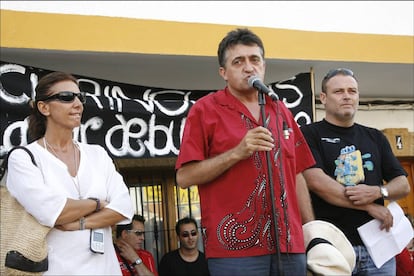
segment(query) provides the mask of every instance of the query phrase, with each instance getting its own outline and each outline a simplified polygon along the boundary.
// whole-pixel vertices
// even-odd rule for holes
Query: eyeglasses
[[[62,102],[69,103],[74,101],[76,96],[80,100],[82,104],[85,104],[86,102],[86,93],[84,92],[77,93],[69,91],[63,91],[44,98],[37,99],[37,101],[43,101],[58,100]]]
[[[349,69],[345,68],[339,68],[337,69],[333,69],[331,70],[325,75],[324,80],[327,80],[339,74],[342,74],[348,76],[352,76],[353,78],[354,74],[353,71]]]
[[[130,233],[133,233],[137,236],[141,236],[145,234],[145,231],[137,230],[126,230]]]
[[[185,238],[189,237],[191,233],[191,236],[195,236],[199,233],[196,231],[192,231],[189,233],[190,232],[185,232],[181,233],[181,236]]]

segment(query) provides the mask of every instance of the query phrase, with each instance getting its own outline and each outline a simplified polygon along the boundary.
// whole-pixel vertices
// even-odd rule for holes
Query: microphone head
[[[261,81],[259,77],[254,75],[250,77],[249,76],[248,83],[250,87],[254,87],[254,83],[257,81]]]

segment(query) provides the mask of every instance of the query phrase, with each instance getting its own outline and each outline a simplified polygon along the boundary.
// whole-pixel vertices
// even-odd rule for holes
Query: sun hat
[[[331,223],[320,220],[314,220],[303,225],[304,239],[306,251],[308,270],[319,275],[351,275],[355,266],[356,258],[352,245],[340,229]]]

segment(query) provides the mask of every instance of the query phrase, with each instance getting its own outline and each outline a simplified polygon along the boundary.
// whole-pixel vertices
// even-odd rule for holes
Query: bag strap
[[[29,149],[24,146],[15,146],[8,152],[3,161],[0,167],[0,179],[2,179],[7,169],[8,161],[8,159],[10,155],[14,150],[19,149],[25,150],[29,155],[33,164],[36,166],[37,166],[35,159],[32,153]]]

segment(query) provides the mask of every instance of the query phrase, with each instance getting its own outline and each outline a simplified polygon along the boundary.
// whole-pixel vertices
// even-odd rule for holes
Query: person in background
[[[179,220],[176,224],[175,230],[180,244],[179,248],[173,251],[166,253],[162,258],[159,267],[159,276],[190,276],[194,275],[201,276],[209,276],[208,265],[204,253],[198,250],[199,233],[197,223],[193,218],[187,217]]]
[[[414,276],[414,237],[413,237],[408,244],[402,251],[402,252],[397,255],[396,256],[396,276]],[[408,214],[406,215],[410,222],[413,228],[413,236],[414,234],[414,217]]]
[[[157,272],[153,255],[148,251],[144,249],[145,231],[145,225],[144,227],[145,220],[143,216],[139,215],[133,215],[132,223],[125,225],[117,225],[116,230],[116,237],[115,246],[118,260],[123,276],[157,276],[159,272]]]
[[[112,241],[111,225],[119,223],[129,223],[134,212],[127,187],[122,177],[116,170],[112,160],[102,146],[80,143],[73,139],[73,130],[80,126],[86,95],[80,91],[77,80],[74,76],[63,72],[52,72],[41,78],[35,89],[36,94],[32,112],[29,118],[29,134],[31,142],[27,147],[34,155],[37,165],[32,164],[29,155],[21,150],[14,151],[9,158],[7,181],[8,190],[29,213],[42,224],[52,228],[47,237],[49,266],[44,275],[121,275]],[[91,230],[102,230],[104,236],[101,243],[104,254],[94,253],[90,247]]]
[[[205,252],[209,269],[210,275],[278,275],[280,271],[287,275],[306,275],[306,262],[302,224],[314,219],[308,191],[301,172],[314,165],[314,160],[305,139],[291,113],[281,101],[274,101],[267,95],[263,95],[266,102],[264,108],[266,118],[261,118],[261,107],[259,103],[259,92],[249,84],[249,79],[256,78],[263,82],[265,71],[265,53],[262,41],[256,34],[247,29],[236,29],[228,33],[221,41],[218,48],[219,74],[226,82],[225,88],[205,96],[200,99],[192,106],[186,119],[180,150],[176,164],[176,180],[181,189],[198,184],[201,206],[201,221]],[[267,161],[266,156],[267,151],[270,156],[270,168],[272,172],[273,190],[275,197],[271,199]],[[280,133],[284,125],[289,132],[288,137],[282,139]],[[276,206],[273,213],[272,200]]]
[[[384,205],[384,200],[397,200],[407,195],[410,189],[406,173],[392,151],[389,142],[383,133],[376,129],[361,125],[355,122],[355,115],[358,109],[360,93],[357,80],[352,71],[345,68],[330,70],[323,79],[320,100],[325,108],[325,118],[318,122],[302,126],[301,129],[311,149],[317,165],[303,173],[310,191],[316,219],[324,220],[330,222],[342,230],[353,246],[356,254],[356,265],[353,271],[353,275],[395,275],[395,258],[391,259],[380,268],[376,267],[358,233],[357,228],[374,218],[381,220],[380,228],[388,231],[393,224],[393,218],[389,210]]]

